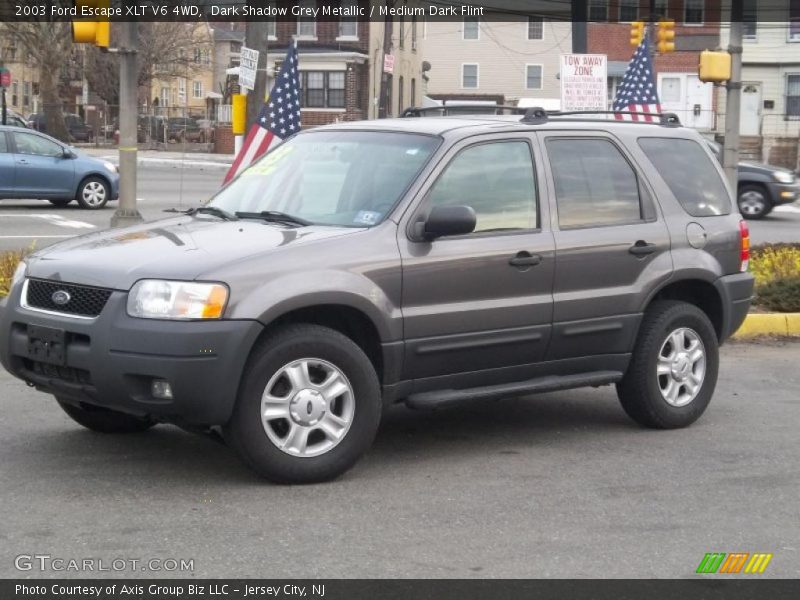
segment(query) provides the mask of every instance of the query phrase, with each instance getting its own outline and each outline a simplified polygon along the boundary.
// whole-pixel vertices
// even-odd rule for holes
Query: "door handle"
[[[18,159],[17,162],[19,164],[29,164],[27,160],[23,159]]]
[[[653,253],[657,250],[657,246],[652,243],[648,243],[643,240],[638,240],[635,244],[630,247],[628,251],[632,254],[636,256],[643,256],[648,255]]]
[[[541,255],[535,254],[525,251],[519,251],[517,255],[510,259],[508,263],[512,266],[519,267],[535,266],[541,263],[542,258]]]

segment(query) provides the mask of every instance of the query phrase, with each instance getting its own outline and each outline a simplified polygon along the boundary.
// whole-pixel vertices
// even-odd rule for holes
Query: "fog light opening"
[[[155,398],[165,400],[173,400],[173,394],[171,386],[168,381],[161,379],[154,379],[151,383],[151,395]]]

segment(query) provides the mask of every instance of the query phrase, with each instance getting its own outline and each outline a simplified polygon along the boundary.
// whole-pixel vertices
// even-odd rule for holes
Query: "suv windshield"
[[[431,136],[389,132],[325,131],[300,134],[264,156],[219,192],[209,203],[230,212],[260,213],[264,211],[281,212],[316,224],[358,227],[369,227],[381,222],[408,187],[439,144],[439,139]]]

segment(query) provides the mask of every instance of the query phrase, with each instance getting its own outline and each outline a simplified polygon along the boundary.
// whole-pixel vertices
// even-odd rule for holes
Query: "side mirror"
[[[424,223],[422,230],[422,237],[428,241],[444,236],[469,234],[474,231],[476,224],[476,213],[470,206],[437,206],[432,209]]]
[[[71,159],[76,158],[76,154],[70,149],[68,148],[64,148],[62,157],[65,159]]]

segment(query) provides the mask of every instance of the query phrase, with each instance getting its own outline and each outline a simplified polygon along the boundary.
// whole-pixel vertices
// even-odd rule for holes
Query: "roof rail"
[[[400,116],[401,118],[416,117],[420,117],[429,112],[440,112],[440,116],[448,116],[450,113],[455,114],[502,114],[497,111],[508,111],[512,114],[525,114],[527,109],[516,106],[502,105],[451,104],[450,104],[445,105],[424,107],[410,107],[405,109]]]
[[[538,124],[547,122],[550,117],[565,117],[588,115],[625,115],[658,118],[658,125],[676,127],[681,125],[680,120],[677,114],[668,112],[662,113],[651,113],[632,111],[595,111],[591,110],[583,111],[547,111],[539,107],[533,107],[526,110],[521,122],[525,123]],[[636,120],[632,122],[653,122],[642,120]]]

